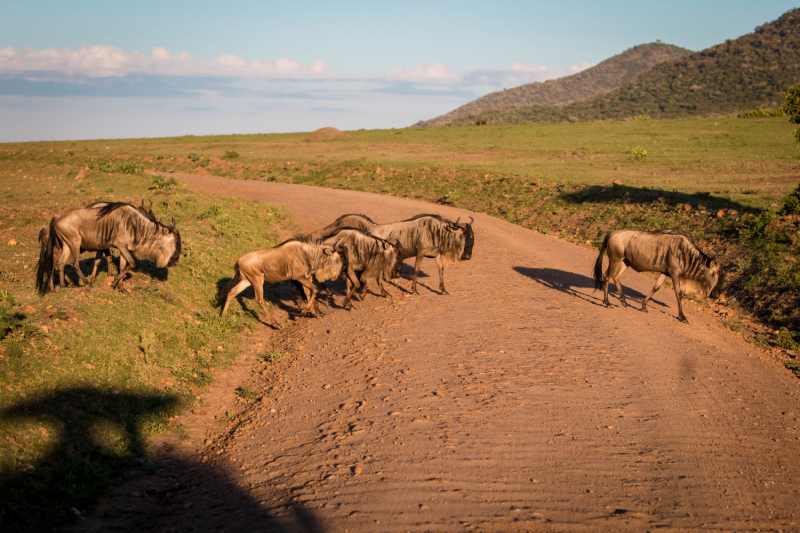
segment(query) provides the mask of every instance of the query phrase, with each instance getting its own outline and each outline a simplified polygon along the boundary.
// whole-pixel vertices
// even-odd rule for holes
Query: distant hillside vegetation
[[[543,105],[485,110],[471,115],[468,120],[498,124],[505,123],[609,120],[625,120],[642,114],[653,118],[676,118],[694,116],[730,115],[759,107],[777,107],[784,99],[779,95],[800,80],[800,9],[793,9],[773,22],[759,27],[752,33],[687,56],[660,64],[626,84],[607,93],[564,105]]]
[[[437,118],[417,123],[415,127],[454,125],[469,125],[475,120],[469,117],[498,108],[508,108],[528,106],[542,106],[563,104],[580,100],[607,92],[621,86],[660,63],[676,59],[691,53],[691,50],[661,43],[650,43],[633,47],[577,74],[543,82],[537,82],[510,89],[488,94]]]

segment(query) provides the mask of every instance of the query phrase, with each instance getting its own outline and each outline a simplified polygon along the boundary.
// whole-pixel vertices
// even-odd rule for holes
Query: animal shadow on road
[[[169,272],[169,268],[157,268],[154,263],[148,260],[141,259],[137,259],[135,268],[125,276],[125,280],[130,279],[134,273],[141,273],[145,274],[151,278],[162,282],[168,280]],[[65,275],[65,282],[69,285],[76,287],[80,287],[80,278],[69,263],[67,264],[64,271]],[[79,261],[79,266],[81,270],[86,277],[90,276],[93,268],[94,258],[90,259],[86,258]],[[112,270],[112,276],[119,274],[119,256],[115,256],[112,261],[113,265]],[[98,274],[106,272],[106,263],[104,259],[98,266]]]
[[[592,278],[572,272],[549,268],[535,268],[516,266],[512,268],[517,272],[528,277],[550,289],[554,289],[579,298],[595,305],[604,306],[602,302],[602,290],[596,292],[599,296],[588,295],[584,292],[576,289],[595,289],[595,284]],[[624,289],[626,296],[637,298],[641,301],[646,296],[625,285]],[[613,282],[609,284],[609,293],[616,293],[616,287]],[[653,298],[651,302],[667,307],[665,304]]]
[[[145,431],[159,424],[164,417],[177,413],[181,406],[180,397],[155,389],[151,392],[115,392],[87,387],[62,388],[32,399],[22,399],[0,410],[0,422],[11,430],[3,446],[11,443],[23,457],[31,442],[30,431],[45,438],[47,447],[38,460],[25,466],[0,464],[0,530],[22,533],[60,530],[74,522],[76,531],[167,531],[177,525],[183,532],[187,523],[193,531],[241,530],[262,531],[316,533],[324,531],[317,518],[309,510],[296,508],[289,501],[291,495],[275,489],[264,495],[281,513],[280,517],[239,487],[222,470],[208,464],[164,455],[151,462],[147,459]],[[108,498],[109,490],[119,496]]]
[[[304,315],[299,306],[305,303],[304,297],[292,283],[284,281],[275,284],[265,283],[264,290],[264,300],[268,304],[287,313],[290,321]],[[262,315],[262,311],[255,302],[255,291],[251,285],[234,297],[244,312],[266,325],[272,327],[268,319]],[[227,287],[232,278],[227,277],[219,279],[216,283],[217,289],[217,308],[221,310],[227,295]],[[323,307],[343,309],[335,300],[334,291],[326,294],[321,291],[317,295],[316,299]],[[332,284],[339,292],[343,292],[344,282],[336,282]],[[287,301],[292,302],[291,304],[284,303]]]

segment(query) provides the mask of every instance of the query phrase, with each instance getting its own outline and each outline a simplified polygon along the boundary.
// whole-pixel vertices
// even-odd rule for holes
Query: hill
[[[731,115],[758,107],[776,107],[783,99],[780,94],[800,80],[800,9],[794,9],[772,22],[756,28],[752,33],[677,59],[659,64],[626,84],[601,95],[562,105],[538,105],[523,107],[489,109],[470,115],[469,120],[493,123],[549,122],[604,120],[624,120],[640,115],[648,115],[652,118],[676,118],[692,116],[710,116]]]
[[[691,50],[657,42],[633,47],[577,74],[543,82],[537,82],[510,89],[488,94],[437,118],[417,123],[415,127],[422,127],[452,125],[470,125],[474,121],[469,117],[499,108],[507,109],[516,107],[558,105],[580,100],[605,93],[621,86],[660,63],[676,59],[691,53]]]

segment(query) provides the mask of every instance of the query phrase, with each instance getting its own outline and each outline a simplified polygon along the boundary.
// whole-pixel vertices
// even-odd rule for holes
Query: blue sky
[[[342,129],[402,127],[440,115],[489,92],[575,73],[638,44],[657,40],[697,50],[746,34],[797,6],[785,1],[612,1],[600,2],[474,1],[336,2],[199,1],[23,1],[3,2],[0,23],[0,142],[61,139],[148,137],[190,134],[308,131],[329,125]]]

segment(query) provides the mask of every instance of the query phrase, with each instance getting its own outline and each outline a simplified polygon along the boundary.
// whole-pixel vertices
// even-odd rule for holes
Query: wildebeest
[[[642,311],[647,311],[647,303],[664,282],[667,276],[671,277],[677,300],[680,321],[688,323],[682,309],[681,300],[681,289],[686,288],[705,296],[718,297],[724,283],[724,272],[713,258],[707,256],[693,244],[687,236],[673,229],[667,229],[648,232],[621,230],[611,232],[605,237],[595,264],[593,275],[596,290],[602,287],[604,291],[604,305],[610,306],[608,295],[609,279],[613,279],[616,284],[622,305],[627,306],[626,301],[619,278],[628,266],[639,272],[645,271],[656,272],[660,274],[651,291],[642,303]],[[609,267],[603,275],[603,257],[607,250],[609,258]]]
[[[305,310],[318,314],[316,302],[317,287],[313,284],[313,278],[321,282],[339,277],[343,263],[339,251],[330,246],[320,246],[295,239],[291,239],[272,248],[251,252],[240,258],[234,266],[235,273],[233,279],[228,283],[220,296],[227,292],[221,315],[226,313],[232,299],[249,286],[253,286],[256,301],[274,326],[281,327],[264,305],[263,286],[264,282],[276,283],[282,281],[293,280],[299,282],[305,290],[307,299]]]
[[[181,255],[181,237],[174,225],[166,226],[155,220],[155,217],[127,203],[115,202],[99,208],[70,209],[53,218],[50,223],[47,244],[40,252],[36,286],[42,295],[46,292],[45,281],[52,287],[52,277],[53,267],[63,272],[63,267],[71,256],[71,264],[85,285],[90,282],[79,269],[78,258],[81,250],[96,251],[117,248],[120,252],[120,271],[111,286],[121,287],[122,280],[135,265],[131,252],[141,259],[150,259],[159,268],[174,266]],[[60,245],[61,253],[56,258],[54,252]]]
[[[112,277],[112,254],[110,249],[98,250],[93,264],[93,268],[89,278],[90,286],[96,278],[98,267],[103,257],[106,259],[107,275]],[[45,251],[49,238],[49,225],[46,225],[40,229],[38,240],[40,244],[40,255]],[[137,209],[155,223],[156,219],[152,209],[152,199],[149,207],[145,207],[143,199],[141,205]],[[111,202],[93,202],[84,207],[87,209],[98,209],[106,206]],[[53,252],[54,257],[59,257],[61,254],[61,244],[57,239]],[[65,283],[64,268],[59,269],[59,280],[61,288],[65,287]],[[54,291],[52,274],[49,280],[49,290]],[[120,269],[124,268],[124,258],[121,258]],[[83,253],[85,250],[81,248],[80,252]]]
[[[423,257],[434,258],[439,272],[439,290],[441,294],[448,294],[445,288],[443,278],[444,268],[448,261],[456,262],[471,259],[474,242],[474,234],[472,228],[472,216],[469,223],[459,223],[460,218],[454,222],[437,215],[429,214],[421,214],[403,221],[373,226],[368,232],[385,239],[393,234],[399,245],[400,251],[397,269],[405,258],[416,257],[414,273],[412,279],[411,292],[417,295],[416,282]]]
[[[351,298],[354,292],[361,287],[362,296],[366,290],[368,281],[373,280],[377,283],[383,296],[391,297],[383,285],[383,280],[391,276],[399,255],[399,244],[391,235],[385,240],[358,229],[344,227],[336,229],[312,241],[318,244],[332,246],[336,249],[345,251],[347,262],[346,276],[352,286],[346,295],[343,303],[344,307],[352,307]]]

